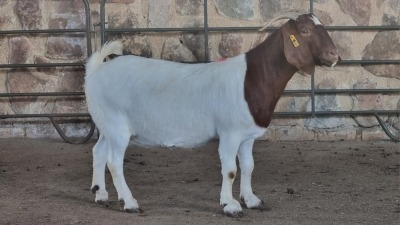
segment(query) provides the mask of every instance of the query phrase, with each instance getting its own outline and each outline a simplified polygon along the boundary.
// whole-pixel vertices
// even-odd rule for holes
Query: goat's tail
[[[122,55],[123,45],[121,41],[111,41],[113,42],[108,42],[104,44],[102,48],[91,56],[89,58],[87,61],[85,66],[86,70],[86,76],[89,76],[95,72],[103,62],[106,57],[112,54],[121,55]]]

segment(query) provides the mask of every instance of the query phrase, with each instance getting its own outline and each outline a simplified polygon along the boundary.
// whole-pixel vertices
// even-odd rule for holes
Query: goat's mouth
[[[321,57],[319,58],[320,62],[321,65],[329,67],[333,67],[338,64],[341,60],[341,57],[337,55],[334,57],[325,58],[327,57]]]

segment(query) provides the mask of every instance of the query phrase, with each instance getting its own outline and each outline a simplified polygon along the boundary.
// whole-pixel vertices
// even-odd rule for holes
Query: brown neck
[[[288,82],[298,69],[288,62],[284,54],[284,46],[281,30],[277,30],[263,42],[255,48],[246,53],[247,68],[244,86],[244,94],[250,110],[256,124],[262,127],[268,127],[272,117],[274,109]]]

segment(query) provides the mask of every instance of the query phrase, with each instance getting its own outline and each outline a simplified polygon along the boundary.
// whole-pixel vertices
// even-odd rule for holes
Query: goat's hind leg
[[[123,165],[124,155],[127,147],[129,143],[130,136],[129,136],[128,132],[118,132],[118,136],[114,136],[114,138],[110,140],[109,145],[110,150],[108,155],[107,162],[108,167],[111,173],[114,185],[118,193],[118,198],[121,203],[124,203],[124,210],[127,212],[140,212],[139,207],[137,201],[133,196],[125,180],[123,170]]]
[[[96,203],[100,203],[100,204],[104,203],[108,201],[108,193],[105,188],[105,169],[108,152],[108,145],[106,140],[104,136],[100,135],[98,142],[95,145],[93,149],[93,174],[91,190],[92,190],[93,194],[96,194],[95,201]]]

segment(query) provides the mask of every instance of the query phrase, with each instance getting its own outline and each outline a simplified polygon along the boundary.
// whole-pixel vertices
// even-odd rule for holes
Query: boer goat
[[[251,178],[254,165],[252,150],[254,140],[264,134],[270,122],[275,107],[287,83],[298,70],[308,74],[313,74],[317,65],[334,66],[340,59],[337,49],[319,20],[312,14],[296,15],[292,13],[272,20],[290,19],[258,46],[246,53],[218,62],[195,64],[186,64],[134,56],[120,56],[104,62],[105,57],[115,54],[121,55],[123,46],[119,41],[110,42],[88,59],[86,66],[85,91],[89,111],[100,132],[100,137],[93,149],[93,170],[92,191],[96,194],[95,202],[103,202],[108,200],[108,194],[105,187],[105,165],[109,168],[120,201],[124,203],[124,209],[128,212],[139,212],[139,206],[126,183],[123,172],[123,162],[125,150],[130,143],[146,146],[184,147],[189,148],[195,147],[215,138],[219,139],[218,149],[222,170],[222,184],[220,196],[220,203],[225,214],[235,217],[240,215],[242,211],[241,205],[232,195],[232,185],[237,174],[236,157],[238,157],[241,170],[240,197],[248,208],[257,209],[263,206],[263,202],[252,191]]]

